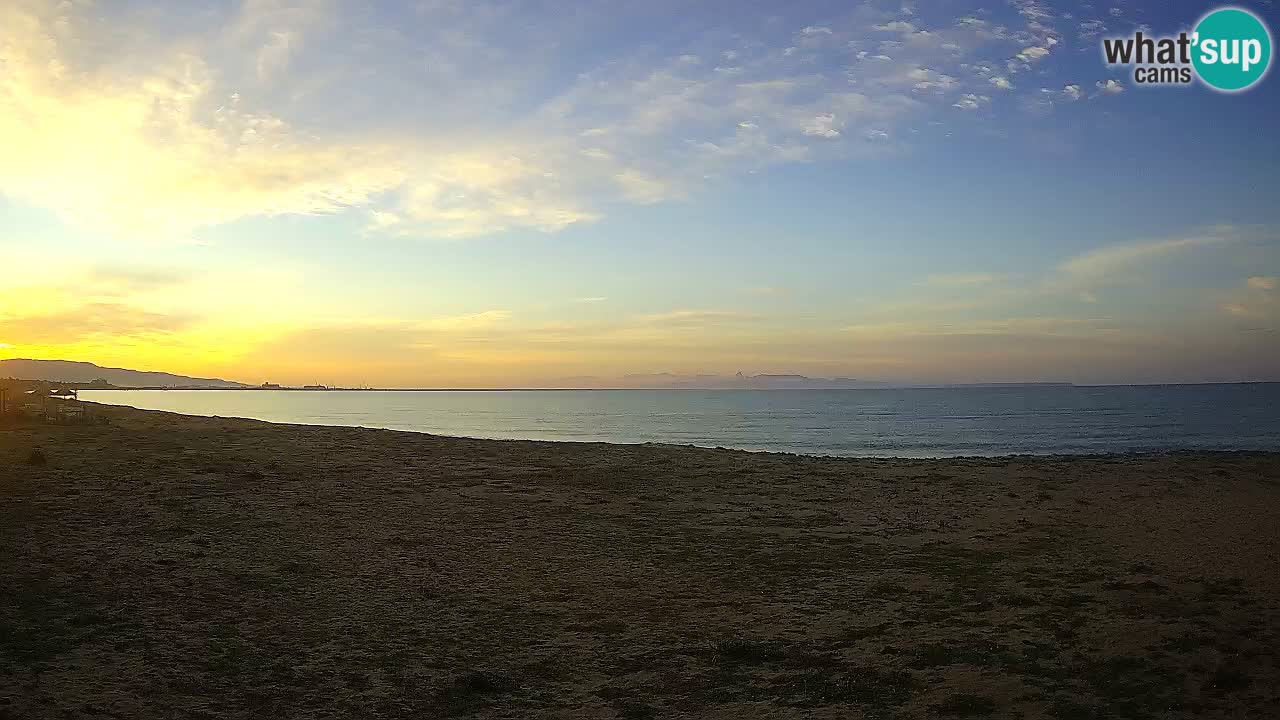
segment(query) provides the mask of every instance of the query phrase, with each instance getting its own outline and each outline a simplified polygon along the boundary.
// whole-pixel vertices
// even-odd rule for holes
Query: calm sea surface
[[[82,391],[85,400],[198,415],[252,418],[276,422],[385,428],[470,437],[586,441],[674,443],[829,455],[928,456],[1114,452],[1174,449],[1280,449],[1280,384],[838,390],[686,391],[247,391]]]

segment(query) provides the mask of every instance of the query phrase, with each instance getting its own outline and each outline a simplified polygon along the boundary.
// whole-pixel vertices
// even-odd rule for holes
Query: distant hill
[[[624,376],[615,384],[626,387],[685,389],[857,389],[891,387],[890,383],[842,377],[828,378],[816,378],[793,374],[770,374],[746,375],[739,373],[733,376],[707,375],[684,376],[667,373],[652,374],[633,374]]]
[[[966,388],[1064,387],[1072,384],[1061,382],[1027,382],[958,384],[868,380],[845,377],[812,377],[796,374],[765,374],[747,375],[740,373],[732,376],[708,374],[684,375],[669,373],[631,374],[616,378],[592,376],[578,376],[559,379],[551,384],[557,387],[579,387],[633,389],[689,389],[696,390],[719,389],[800,389],[823,390],[860,389],[941,388]]]
[[[123,387],[206,387],[235,388],[248,387],[244,384],[215,378],[198,378],[159,372],[151,372],[102,367],[92,363],[55,360],[10,359],[0,361],[0,376],[25,380],[40,380],[67,383],[91,383],[97,380],[104,380],[112,386]]]

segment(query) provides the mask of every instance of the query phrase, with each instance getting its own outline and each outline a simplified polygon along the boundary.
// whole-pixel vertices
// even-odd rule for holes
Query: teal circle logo
[[[1192,40],[1192,62],[1200,79],[1213,88],[1225,92],[1233,92],[1247,89],[1262,79],[1268,69],[1271,56],[1271,36],[1265,24],[1250,11],[1229,7],[1216,10],[1206,15],[1196,26]]]

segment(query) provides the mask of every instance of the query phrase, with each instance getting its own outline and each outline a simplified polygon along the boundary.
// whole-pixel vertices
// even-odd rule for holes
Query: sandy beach
[[[11,425],[0,436],[0,718],[426,718],[464,716],[487,718],[1079,718],[1280,717],[1280,453],[921,460],[833,459],[681,447],[468,440],[389,431],[297,426],[105,408],[105,426]]]

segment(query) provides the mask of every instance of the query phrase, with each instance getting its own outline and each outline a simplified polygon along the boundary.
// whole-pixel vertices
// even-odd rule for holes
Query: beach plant
[[[37,447],[31,450],[26,459],[26,464],[34,466],[43,466],[47,465],[48,460],[46,455],[42,449]]]

